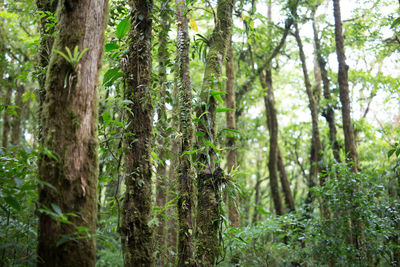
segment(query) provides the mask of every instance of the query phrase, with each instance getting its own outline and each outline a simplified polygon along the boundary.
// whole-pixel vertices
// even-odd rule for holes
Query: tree
[[[39,161],[39,178],[50,186],[39,186],[40,215],[38,237],[38,266],[95,266],[96,254],[94,235],[96,232],[98,159],[97,154],[97,87],[98,71],[102,61],[103,38],[107,6],[107,2],[84,1],[61,1],[58,6],[58,18],[57,31],[46,77],[46,96],[43,108],[43,144],[44,150]],[[73,55],[69,55],[68,50],[72,51]]]
[[[122,210],[122,224],[120,230],[125,266],[152,266],[154,262],[152,250],[152,231],[148,223],[150,219],[151,207],[151,182],[152,174],[150,154],[152,150],[152,123],[153,109],[150,90],[152,63],[152,1],[140,0],[132,0],[131,5],[131,27],[129,35],[129,44],[128,53],[122,65],[122,69],[124,73],[125,85],[124,91],[125,99],[129,101],[127,114],[128,124],[125,137],[125,169],[126,174],[125,181],[126,188]]]
[[[178,204],[177,202],[179,227],[178,234],[178,266],[195,266],[195,261],[193,257],[193,251],[192,236],[193,228],[192,219],[193,197],[193,175],[190,152],[192,151],[193,128],[192,121],[192,88],[190,76],[189,53],[190,42],[188,30],[188,20],[186,16],[187,7],[185,1],[177,0],[177,22],[178,28],[177,37],[177,66],[178,70],[177,80],[177,84],[179,103],[179,131],[182,135],[179,146],[178,155],[177,177],[178,185]]]
[[[217,83],[221,75],[221,70],[222,64],[225,58],[227,45],[230,39],[232,27],[232,16],[233,2],[230,0],[219,0],[217,6],[217,13],[216,24],[212,34],[208,42],[209,49],[207,57],[202,87],[200,95],[201,102],[198,106],[196,112],[196,116],[199,120],[197,126],[197,132],[201,133],[197,140],[197,147],[200,148],[207,144],[203,152],[199,153],[197,160],[198,166],[197,180],[198,200],[196,219],[197,226],[196,231],[196,257],[197,263],[206,266],[210,266],[214,265],[219,254],[219,243],[218,236],[220,220],[219,203],[221,198],[220,193],[220,186],[224,178],[223,170],[220,168],[216,153],[212,147],[215,147],[216,137],[215,131],[216,115],[216,110],[217,106],[216,99],[212,94],[217,88]]]

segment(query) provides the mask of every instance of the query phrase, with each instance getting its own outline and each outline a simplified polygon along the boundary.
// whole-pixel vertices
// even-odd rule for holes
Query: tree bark
[[[189,54],[190,40],[188,30],[188,21],[186,15],[186,2],[183,0],[177,0],[177,18],[178,30],[177,34],[178,38],[177,43],[177,61],[178,69],[177,84],[179,97],[179,131],[181,135],[178,153],[178,165],[177,169],[178,191],[178,219],[179,223],[178,238],[178,266],[195,266],[195,261],[193,254],[192,234],[193,230],[192,218],[193,198],[193,174],[191,160],[191,155],[186,152],[192,151],[193,128],[192,121],[192,88],[190,76]]]
[[[152,141],[152,125],[153,109],[150,92],[152,64],[152,1],[142,0],[131,0],[131,29],[129,35],[129,47],[124,68],[125,82],[125,99],[133,102],[127,106],[131,111],[126,113],[129,124],[125,141],[125,159],[126,173],[125,182],[126,188],[122,212],[122,224],[120,230],[125,266],[154,266],[154,261],[152,247],[152,232],[148,224],[151,213],[151,195],[152,187],[151,183],[152,171],[150,154]]]
[[[266,119],[270,137],[269,138],[269,153],[268,168],[269,172],[270,186],[272,198],[274,205],[275,211],[277,215],[284,215],[284,210],[279,190],[278,177],[278,157],[279,153],[278,136],[278,127],[277,112],[275,108],[275,101],[272,83],[272,76],[271,69],[269,66],[265,72],[260,72],[260,82],[263,88],[268,90],[264,96],[264,101],[266,112]]]
[[[8,137],[9,139],[9,134],[11,126],[10,121],[10,115],[7,111],[7,108],[10,104],[11,106],[11,100],[12,92],[11,88],[4,86],[5,90],[4,91],[5,95],[4,99],[4,103],[6,107],[6,110],[4,111],[3,118],[3,125],[2,142],[2,146],[6,151],[8,148],[9,142]]]
[[[233,0],[218,0],[217,9],[217,21],[213,32],[209,40],[209,50],[207,57],[204,77],[200,97],[201,101],[196,113],[197,118],[200,120],[197,125],[197,132],[201,132],[205,136],[197,138],[197,147],[201,148],[204,147],[204,150],[198,153],[198,174],[197,178],[198,196],[198,206],[196,218],[197,225],[196,232],[196,257],[197,263],[203,266],[213,266],[216,262],[220,249],[218,234],[219,233],[220,217],[219,207],[220,203],[220,186],[224,178],[223,170],[221,169],[217,161],[217,156],[211,145],[215,146],[216,140],[215,130],[216,112],[216,101],[215,97],[211,96],[212,91],[216,85],[214,81],[218,81],[221,75],[221,69],[232,30],[232,18]]]
[[[234,58],[232,44],[231,39],[228,45],[226,68],[226,74],[227,78],[226,87],[226,107],[233,110],[226,112],[226,123],[228,129],[236,130],[235,111],[236,107],[235,102],[235,92],[234,83],[235,79],[234,66]],[[227,152],[227,172],[231,173],[232,169],[237,168],[237,149],[235,148],[236,144],[236,138],[234,134],[229,132],[227,139],[227,147],[231,148]],[[237,195],[228,196],[228,215],[232,226],[237,227],[239,226],[239,214],[237,208]]]
[[[167,116],[165,103],[167,82],[167,78],[166,65],[168,60],[169,54],[167,47],[170,24],[169,10],[169,0],[160,2],[160,15],[161,19],[160,24],[158,56],[159,64],[159,82],[160,98],[157,109],[158,120],[157,125],[158,134],[157,143],[157,155],[160,161],[157,165],[156,178],[156,205],[162,209],[163,209],[166,203],[167,182],[166,161],[166,149],[168,142],[166,134],[167,124]],[[156,249],[158,250],[157,261],[158,266],[164,266],[166,262],[167,251],[166,246],[166,229],[165,218],[160,213],[157,217],[159,223],[156,232]]]
[[[332,102],[332,97],[330,91],[330,82],[328,76],[328,72],[326,68],[326,61],[323,56],[321,48],[320,40],[318,34],[317,24],[316,23],[315,14],[313,14],[313,31],[315,52],[316,54],[318,66],[320,70],[321,77],[323,85],[323,93],[324,97],[328,104],[326,106],[322,114],[325,118],[328,124],[329,128],[329,138],[334,158],[339,164],[341,162],[340,155],[340,147],[339,143],[337,139],[337,135],[335,115],[334,108]]]
[[[36,4],[39,11],[44,12],[42,13],[47,15],[40,18],[40,24],[39,28],[40,34],[40,43],[38,55],[38,63],[37,68],[39,87],[39,107],[38,118],[39,122],[38,135],[38,141],[41,142],[42,136],[42,126],[41,124],[42,120],[43,104],[45,100],[46,94],[45,85],[47,68],[49,64],[51,54],[54,41],[54,37],[55,27],[47,27],[47,24],[52,23],[47,16],[48,12],[55,15],[57,7],[59,0],[36,0]]]
[[[309,190],[317,185],[317,181],[320,170],[319,163],[321,158],[322,148],[322,144],[320,138],[318,116],[318,101],[316,97],[313,92],[310,80],[308,75],[308,71],[306,63],[306,59],[301,38],[298,27],[297,22],[294,23],[295,33],[295,37],[299,50],[299,55],[302,67],[305,86],[309,102],[309,108],[311,113],[312,123],[312,137],[311,141],[310,162],[310,171],[309,175],[308,184]],[[311,191],[309,191],[307,196],[306,203],[311,204],[315,198]],[[311,209],[308,211],[312,211]]]
[[[25,91],[25,88],[21,85],[19,84],[15,86],[17,87],[15,98],[15,104],[17,107],[17,116],[14,116],[11,125],[12,126],[11,133],[11,144],[16,147],[20,146],[21,136],[21,123],[23,112],[23,95]]]
[[[39,220],[38,243],[38,266],[95,266],[96,255],[95,242],[97,211],[97,183],[98,169],[97,146],[97,89],[98,72],[101,65],[102,59],[107,1],[74,0],[76,1],[60,1],[57,10],[58,17],[57,32],[45,82],[46,97],[43,107],[43,145],[47,152],[42,154],[39,161],[39,178],[55,188],[39,185],[39,200],[41,209],[50,211],[54,214],[65,213],[73,213],[77,216],[68,216],[69,221],[73,224],[66,224],[47,212],[41,212]],[[54,51],[56,49],[65,53],[66,47],[73,51],[77,46],[80,52],[87,48],[80,61],[73,64]]]
[[[346,64],[346,60],[344,48],[344,41],[341,17],[340,5],[339,0],[333,0],[334,13],[335,23],[335,37],[336,49],[337,57],[339,65],[338,80],[340,97],[340,101],[342,106],[342,115],[343,127],[345,143],[346,161],[352,162],[352,170],[357,171],[359,167],[358,162],[358,153],[355,141],[353,126],[351,118],[350,95],[349,91],[348,76],[348,65]]]
[[[295,204],[293,195],[291,191],[290,184],[290,183],[287,176],[284,163],[281,154],[280,149],[278,152],[278,169],[282,188],[283,194],[284,192],[284,198],[286,207],[291,213],[291,211],[295,211]]]

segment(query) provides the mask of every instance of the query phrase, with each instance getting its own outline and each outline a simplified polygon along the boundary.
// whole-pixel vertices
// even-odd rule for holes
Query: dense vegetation
[[[0,186],[0,266],[368,266],[400,266],[400,71],[400,2],[388,0],[342,1],[306,0],[268,1],[224,0],[206,1],[130,0],[0,0]]]

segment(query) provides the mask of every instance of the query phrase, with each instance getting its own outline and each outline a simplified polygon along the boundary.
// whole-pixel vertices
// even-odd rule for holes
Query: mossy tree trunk
[[[182,0],[177,0],[177,22],[178,26],[177,53],[177,64],[178,70],[177,81],[179,105],[179,131],[181,135],[178,152],[177,180],[178,182],[178,204],[177,202],[179,227],[178,232],[178,266],[195,266],[195,261],[193,255],[192,233],[193,231],[192,214],[193,204],[193,174],[191,160],[191,155],[187,153],[192,150],[193,127],[192,122],[192,89],[190,76],[189,53],[190,42],[188,30],[188,20],[186,16],[186,2]]]
[[[234,56],[233,51],[232,42],[231,39],[228,45],[226,68],[226,74],[227,78],[226,87],[226,107],[233,110],[226,112],[226,122],[227,128],[235,131],[236,129],[235,111],[236,107],[235,98],[235,89]],[[230,173],[233,169],[237,167],[237,149],[235,148],[236,144],[236,138],[234,133],[228,133],[227,142],[227,147],[231,148],[227,152],[227,172]],[[237,207],[238,199],[238,195],[228,195],[227,202],[228,200],[228,215],[232,226],[237,227],[239,226],[239,215]]]
[[[169,0],[160,2],[160,18],[161,16],[159,35],[158,60],[159,64],[158,68],[158,78],[159,100],[157,106],[157,115],[158,119],[156,128],[159,134],[157,140],[157,150],[156,148],[157,155],[160,161],[157,165],[156,176],[156,205],[162,209],[163,209],[166,203],[167,189],[166,150],[167,145],[168,147],[168,140],[166,135],[167,125],[166,101],[167,75],[167,65],[169,58],[169,52],[167,48],[169,28],[170,28],[169,4]],[[165,266],[167,253],[166,245],[167,240],[166,235],[166,228],[165,217],[160,214],[157,218],[159,222],[156,232],[156,248],[158,252],[157,257],[157,264],[160,266]]]
[[[199,119],[196,131],[203,134],[197,138],[197,147],[204,148],[198,155],[197,162],[198,173],[197,177],[198,197],[198,203],[196,219],[197,226],[196,231],[196,259],[198,264],[202,266],[214,266],[220,252],[219,238],[220,214],[219,210],[221,197],[220,192],[220,186],[224,178],[224,174],[218,163],[216,152],[212,148],[216,142],[215,128],[216,118],[216,100],[212,95],[212,90],[218,91],[216,81],[219,81],[221,74],[221,70],[230,38],[232,29],[232,18],[233,0],[218,0],[216,24],[212,34],[209,40],[209,51],[207,55],[204,78],[200,96],[201,101],[196,110],[196,115]]]
[[[285,202],[286,208],[290,211],[294,211],[295,209],[295,204],[293,195],[290,187],[290,183],[287,175],[283,159],[280,150],[278,152],[278,167],[279,175]]]
[[[39,161],[39,178],[52,186],[39,185],[39,200],[41,209],[48,209],[54,214],[65,213],[73,213],[77,216],[69,216],[70,224],[63,223],[54,216],[42,211],[39,220],[38,243],[38,266],[95,266],[96,255],[95,242],[97,211],[97,183],[98,169],[97,146],[97,88],[98,72],[102,62],[102,58],[107,1],[78,0],[73,1],[60,1],[57,9],[58,21],[53,50],[47,72],[45,85],[46,97],[43,106],[43,145],[47,152],[42,154]],[[66,47],[73,51],[77,46],[81,54],[84,49],[88,49],[79,62],[70,62],[54,51],[56,49],[66,54]]]
[[[16,86],[16,93],[14,103],[17,107],[16,109],[17,115],[18,116],[14,116],[11,125],[11,144],[17,148],[20,144],[22,134],[22,130],[21,125],[23,113],[24,106],[23,99],[23,95],[25,91],[24,85],[18,84]]]
[[[131,0],[131,29],[129,35],[129,46],[126,58],[126,64],[123,68],[125,79],[125,99],[132,101],[128,106],[130,110],[126,115],[129,123],[125,140],[125,163],[126,171],[125,182],[126,188],[122,213],[122,224],[120,230],[125,266],[154,266],[153,253],[152,232],[148,224],[151,213],[151,181],[152,173],[150,153],[152,148],[152,125],[153,109],[150,92],[152,64],[152,1],[142,0]]]
[[[42,16],[40,19],[39,32],[40,30],[40,43],[38,55],[38,62],[36,68],[38,74],[39,90],[39,109],[38,116],[39,120],[38,137],[39,142],[41,142],[42,136],[42,127],[41,123],[42,119],[43,104],[45,100],[46,93],[45,88],[45,84],[47,68],[49,64],[51,54],[54,41],[54,37],[55,27],[48,27],[48,24],[53,23],[49,18],[49,16]],[[48,14],[48,12],[55,15],[57,6],[59,0],[37,0],[36,5],[39,11],[45,13],[43,14]]]
[[[3,116],[3,123],[2,142],[2,147],[7,150],[8,148],[9,142],[8,137],[9,139],[9,134],[11,126],[10,119],[10,114],[5,109]],[[4,103],[5,107],[7,107],[12,104],[11,103],[12,90],[10,87],[9,89],[7,85],[2,88],[4,88],[3,93],[4,91]]]

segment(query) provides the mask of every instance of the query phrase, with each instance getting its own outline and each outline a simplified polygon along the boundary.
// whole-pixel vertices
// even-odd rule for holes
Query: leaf
[[[123,129],[125,128],[124,124],[119,121],[113,120],[110,121],[119,127]]]
[[[239,131],[235,129],[223,128],[222,131],[225,131],[235,133],[241,135],[240,131]]]
[[[119,48],[119,45],[115,43],[109,43],[105,45],[105,51],[108,52]]]
[[[67,62],[70,62],[70,60],[67,55],[62,52],[58,50],[54,49],[54,51],[63,57],[64,57]]]
[[[10,196],[6,196],[8,197],[4,197],[5,202],[10,206],[16,210],[19,211],[21,210],[21,207],[18,201],[14,198]]]
[[[59,215],[63,214],[62,213],[62,211],[59,206],[53,203],[51,203],[51,205],[54,211]]]
[[[120,41],[129,31],[130,27],[130,23],[128,18],[124,18],[118,25],[116,31],[116,36]]]
[[[395,150],[396,149],[392,149],[388,151],[388,158],[389,158],[394,154]]]
[[[154,158],[163,166],[164,166],[164,165],[163,161],[159,158],[155,152],[151,152],[151,154],[153,157]]]
[[[400,25],[400,17],[399,17],[397,18],[393,21],[393,22],[391,26],[393,28],[398,27],[396,26]]]
[[[194,19],[192,17],[190,20],[190,25],[193,30],[197,32],[198,32],[198,27]]]
[[[195,136],[200,137],[204,137],[205,136],[204,132],[197,132],[196,131]]]
[[[234,111],[234,109],[230,108],[218,108],[217,107],[216,112],[223,112]]]
[[[119,67],[111,69],[110,69],[104,74],[103,81],[103,85],[108,86],[106,87],[112,86],[115,81],[122,76],[122,74]]]

